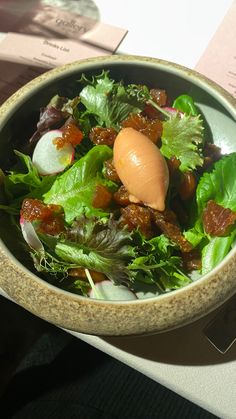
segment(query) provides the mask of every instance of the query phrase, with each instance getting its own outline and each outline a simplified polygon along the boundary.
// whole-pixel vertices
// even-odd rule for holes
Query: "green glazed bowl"
[[[21,235],[11,224],[6,213],[0,212],[0,287],[17,303],[36,315],[56,325],[79,332],[98,335],[132,335],[161,332],[185,325],[203,316],[218,307],[236,292],[236,248],[232,250],[224,260],[212,272],[183,288],[157,297],[132,301],[105,301],[86,298],[70,293],[48,283],[36,275],[32,265],[24,253]],[[6,101],[0,109],[0,167],[7,167],[9,158],[13,149],[21,138],[29,138],[38,117],[40,107],[45,106],[53,95],[58,94],[66,96],[75,95],[75,88],[78,93],[78,80],[83,72],[89,75],[101,73],[102,69],[109,69],[112,78],[119,80],[123,79],[126,83],[141,83],[166,89],[174,97],[186,93],[194,97],[206,121],[208,130],[212,133],[215,144],[221,147],[223,153],[228,153],[236,150],[236,101],[232,96],[217,85],[196,72],[172,63],[146,57],[126,56],[109,56],[95,58],[77,62],[49,71],[27,84]],[[234,172],[232,167],[232,175],[236,176]]]

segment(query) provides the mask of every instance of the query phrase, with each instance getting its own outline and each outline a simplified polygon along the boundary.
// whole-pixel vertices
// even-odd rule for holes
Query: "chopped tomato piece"
[[[57,148],[58,149],[62,148],[66,144],[70,144],[75,147],[77,145],[81,142],[83,138],[83,134],[81,130],[79,128],[74,121],[70,121],[69,123],[65,125],[62,131],[62,137],[58,137],[53,141]]]
[[[203,222],[206,233],[215,236],[223,236],[228,234],[231,226],[235,223],[236,219],[236,212],[233,212],[230,208],[225,208],[218,204],[214,200],[209,200],[203,214]]]
[[[25,199],[22,204],[21,212],[20,213],[24,220],[32,222],[33,221],[38,221],[37,230],[38,230],[46,234],[55,235],[59,234],[61,232],[65,229],[64,224],[64,214],[61,206],[52,204],[48,205],[45,204],[41,201],[37,199]]]
[[[104,186],[100,184],[97,184],[95,190],[95,192],[92,203],[93,207],[98,208],[106,209],[111,204],[112,198],[112,193]]]

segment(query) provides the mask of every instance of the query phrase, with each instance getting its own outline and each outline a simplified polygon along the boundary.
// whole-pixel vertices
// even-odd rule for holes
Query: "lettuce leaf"
[[[203,248],[202,253],[202,267],[201,271],[203,275],[208,273],[209,272],[222,261],[227,254],[228,254],[232,247],[236,234],[236,230],[234,230],[229,236],[223,237],[213,237],[205,247]]]
[[[30,156],[26,155],[16,150],[14,151],[18,158],[18,161],[15,167],[10,171],[8,175],[2,175],[2,180],[4,192],[5,199],[4,200],[4,205],[0,203],[0,208],[11,214],[19,214],[19,213],[23,199],[27,197],[32,198],[42,199],[42,197],[51,187],[56,178],[56,175],[45,176],[41,177],[32,163]]]
[[[89,84],[84,87],[80,93],[80,98],[81,102],[85,107],[88,113],[95,117],[99,125],[107,127],[112,127],[115,129],[119,129],[120,122],[128,116],[132,112],[136,113],[141,111],[144,107],[139,104],[132,101],[126,91],[125,87],[120,83],[115,83],[114,80],[110,79],[107,71],[103,71],[101,75],[93,78],[90,82],[83,77],[82,80]]]
[[[172,107],[181,111],[189,115],[198,116],[199,114],[199,112],[196,106],[192,97],[186,94],[185,94],[178,96],[174,101]]]
[[[184,114],[182,117],[177,113],[168,120],[163,122],[162,145],[160,152],[167,158],[175,157],[180,160],[180,165],[179,169],[183,172],[196,169],[198,166],[202,166],[203,160],[200,149],[203,143],[203,127],[202,122],[199,116],[193,116]]]
[[[61,175],[57,177],[51,188],[44,196],[44,202],[47,204],[55,204],[60,205],[64,208],[66,222],[70,224],[75,218],[84,214],[89,217],[94,216],[102,217],[109,215],[106,211],[92,206],[92,202],[96,185],[101,184],[114,191],[117,187],[116,184],[103,177],[102,170],[104,161],[110,159],[112,156],[112,151],[107,145],[99,145],[94,147],[83,157],[75,163],[65,172]]]
[[[223,157],[219,161],[215,163],[214,168],[212,172],[205,172],[199,181],[198,186],[196,192],[196,196],[199,214],[201,214],[206,205],[209,200],[214,200],[218,204],[233,211],[236,211],[236,184],[235,177],[232,171],[233,171],[236,166],[236,152],[235,152]]]
[[[37,170],[32,163],[30,156],[24,154],[16,150],[15,149],[15,153],[18,158],[18,163],[14,169],[9,172],[8,176],[5,177],[5,187],[7,195],[12,198],[16,197],[18,195],[24,194],[31,191],[31,190],[40,186],[42,180],[37,171]]]

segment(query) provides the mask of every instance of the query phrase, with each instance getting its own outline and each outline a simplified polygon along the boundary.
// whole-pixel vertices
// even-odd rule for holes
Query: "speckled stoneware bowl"
[[[70,329],[96,335],[126,335],[152,333],[166,331],[183,325],[203,316],[220,305],[236,292],[236,248],[226,257],[222,263],[209,274],[182,289],[154,298],[126,302],[94,300],[76,295],[60,289],[47,283],[34,273],[33,267],[22,261],[24,257],[21,252],[21,237],[11,226],[5,212],[0,215],[0,287],[19,304],[36,315],[54,324]],[[54,94],[69,95],[75,91],[75,83],[83,71],[89,75],[99,73],[103,69],[109,69],[113,78],[131,83],[142,83],[163,88],[174,97],[187,92],[194,97],[208,124],[208,128],[212,131],[215,143],[221,147],[224,153],[236,151],[236,102],[233,97],[215,84],[193,71],[171,63],[149,58],[129,56],[110,56],[85,60],[58,68],[42,75],[25,86],[9,99],[0,109],[0,167],[4,166],[17,138],[28,135],[34,130],[32,125],[36,123],[40,107],[45,105]],[[236,176],[235,171],[232,167],[232,176]]]

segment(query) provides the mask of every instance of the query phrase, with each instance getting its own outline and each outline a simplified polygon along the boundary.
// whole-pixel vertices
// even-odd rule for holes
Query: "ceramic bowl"
[[[79,332],[98,335],[134,335],[161,332],[185,325],[205,315],[219,306],[236,292],[236,248],[210,273],[181,289],[157,297],[132,301],[105,301],[86,298],[70,293],[48,283],[35,274],[32,267],[22,254],[21,237],[8,220],[6,214],[2,212],[0,218],[0,287],[16,302],[34,314],[56,325]],[[112,77],[130,83],[143,83],[164,88],[175,97],[184,92],[193,96],[202,112],[207,123],[208,129],[212,131],[215,143],[226,153],[236,151],[236,102],[233,97],[221,88],[196,72],[175,64],[152,58],[129,56],[110,56],[81,61],[64,66],[45,73],[23,87],[2,105],[0,112],[0,167],[5,166],[9,155],[17,139],[28,136],[34,130],[32,125],[36,123],[40,107],[48,103],[53,94],[70,95],[75,91],[75,85],[83,72],[89,75],[100,73],[102,69],[109,69]]]

